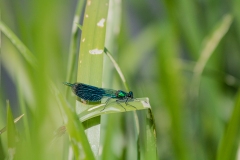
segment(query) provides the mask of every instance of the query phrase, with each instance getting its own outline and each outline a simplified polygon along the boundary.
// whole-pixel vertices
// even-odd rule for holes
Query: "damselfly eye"
[[[133,98],[133,92],[131,90],[128,94],[128,97]]]

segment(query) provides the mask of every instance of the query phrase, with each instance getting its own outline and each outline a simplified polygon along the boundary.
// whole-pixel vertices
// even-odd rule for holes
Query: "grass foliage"
[[[240,14],[239,10],[240,2],[236,0],[230,1],[190,1],[168,1],[108,0],[84,1],[30,0],[22,1],[2,0],[0,7],[0,28],[1,34],[0,49],[0,159],[15,159],[19,160],[34,159],[38,160],[67,159],[101,159],[105,160],[122,159],[168,159],[195,160],[216,159],[220,160],[237,159],[239,155],[239,138],[240,96],[239,92],[240,80],[240,50],[239,46],[240,36]],[[101,112],[101,108],[89,108],[88,104],[81,103],[72,93],[69,88],[63,85],[65,81],[73,83],[77,81],[101,87],[134,91],[134,96],[142,101],[132,103],[140,110],[134,111],[130,106],[125,106],[128,112],[124,112],[122,108],[115,104],[110,105],[105,111]],[[99,103],[94,105],[102,107]]]

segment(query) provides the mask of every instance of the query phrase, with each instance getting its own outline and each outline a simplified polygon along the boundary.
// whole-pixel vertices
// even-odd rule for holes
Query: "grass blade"
[[[222,20],[219,26],[213,33],[210,37],[205,40],[205,44],[201,52],[199,59],[196,64],[194,68],[193,83],[193,88],[192,86],[193,91],[192,92],[193,96],[197,96],[200,83],[201,76],[206,65],[209,59],[218,45],[221,40],[227,32],[232,22],[232,16],[230,15],[225,15]]]
[[[144,159],[157,159],[157,155],[156,140],[155,126],[154,119],[152,115],[152,111],[150,105],[149,105],[146,107],[143,105],[146,108],[148,108],[148,114],[144,116],[146,116],[148,120],[146,124],[146,127],[139,127],[139,121],[135,111],[134,113],[135,121],[135,123],[139,134],[139,128],[144,128],[144,130],[141,130],[140,136],[143,135],[145,136],[146,134],[146,139],[144,136],[142,143],[140,143],[140,148],[143,148],[143,150],[137,152],[140,152],[140,157],[142,157]],[[118,73],[127,91],[129,91],[129,89],[127,83],[123,74],[119,66],[114,59],[110,53],[107,48],[104,48],[104,51],[106,54],[110,59]],[[111,148],[111,143],[108,136],[108,138],[105,141],[105,147],[103,153],[103,157],[104,159],[110,155],[107,153],[105,153],[109,151],[105,148]],[[149,104],[149,102],[148,98],[144,98],[146,99],[141,101],[144,105],[144,103]],[[138,110],[142,109],[137,107],[136,106],[137,110]],[[106,132],[109,134],[110,134],[110,132]]]
[[[72,148],[76,159],[83,159],[90,160],[94,159],[94,157],[85,134],[84,129],[81,122],[80,122],[78,117],[76,114],[68,105],[61,94],[58,94],[57,97],[58,97],[59,105],[61,105],[66,115],[66,127],[71,143]]]
[[[90,108],[84,111],[79,114],[80,119],[82,122],[97,116],[112,113],[118,113],[130,111],[134,111],[138,110],[149,109],[150,107],[148,98],[139,98],[138,101],[129,102],[129,104],[133,105],[134,107],[129,106],[124,103],[121,103],[122,106],[121,106],[113,101],[113,102],[114,103],[110,102],[112,104],[107,105],[103,104],[98,105],[89,107]],[[135,107],[137,108],[134,108]]]
[[[0,158],[0,159],[4,160],[6,155],[5,154],[2,143],[2,140],[1,139],[2,139],[0,135]]]
[[[114,66],[120,77],[124,85],[126,90],[129,91],[129,88],[127,84],[124,76],[119,66],[114,59],[111,54],[105,46],[104,51],[105,53],[109,58]]]
[[[105,0],[99,1],[101,0],[94,1],[88,0],[86,4],[86,8],[85,10],[82,30],[82,34],[80,44],[80,48],[78,64],[77,82],[80,82],[100,87],[102,84],[103,62],[103,55],[105,39],[106,24],[108,9],[109,0]],[[100,125],[95,125],[100,123],[100,119],[101,118],[97,117],[87,122],[88,125],[86,131],[87,137],[88,135],[89,142],[96,157],[97,157],[99,148],[100,138]],[[77,101],[76,110],[77,108],[77,113],[81,113],[82,111],[86,110],[85,106],[81,103]],[[92,126],[94,127],[89,127]]]
[[[240,92],[238,92],[238,94],[236,98],[236,100],[233,111],[226,129],[218,148],[217,159],[218,160],[224,160],[235,159],[238,147],[238,143],[240,131],[239,120],[240,122]]]
[[[8,154],[8,159],[12,160],[14,157],[16,150],[16,130],[13,118],[12,113],[10,106],[9,101],[7,101],[7,132]]]
[[[12,31],[1,21],[0,22],[0,29],[10,40],[14,45],[20,52],[22,55],[31,66],[36,67],[37,65],[36,60],[32,53],[30,51]]]
[[[78,31],[78,23],[82,14],[86,1],[87,0],[80,0],[82,1],[78,1],[77,8],[75,13],[73,22],[72,27],[72,32],[70,45],[69,54],[68,67],[67,72],[67,76],[66,81],[69,82],[72,80],[74,71],[75,61],[77,53],[77,47]]]
[[[149,159],[154,160],[158,159],[157,156],[157,148],[156,139],[156,135],[155,120],[152,113],[152,110],[149,109],[146,116],[147,120],[146,127],[146,143],[145,141],[146,145],[146,150],[142,152],[144,153],[142,154],[145,154],[145,158],[143,159]]]
[[[14,119],[14,123],[16,123],[25,115],[23,114],[18,117]],[[5,132],[7,128],[5,127],[0,130],[0,135]]]
[[[172,141],[174,150],[177,158],[186,160],[190,159],[190,153],[191,155],[190,149],[186,141],[187,138],[184,127],[185,126],[184,121],[185,114],[184,105],[184,99],[183,79],[182,75],[180,75],[180,65],[177,60],[177,43],[175,39],[174,32],[171,25],[167,25],[163,27],[161,33],[162,37],[159,43],[159,60],[160,58],[159,67],[161,77],[160,88],[164,96],[164,103],[169,112],[171,119]]]

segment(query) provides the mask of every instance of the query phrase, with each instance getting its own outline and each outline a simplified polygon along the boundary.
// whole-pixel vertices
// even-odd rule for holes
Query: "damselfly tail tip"
[[[63,84],[71,87],[74,85],[72,84],[67,82],[63,82]]]

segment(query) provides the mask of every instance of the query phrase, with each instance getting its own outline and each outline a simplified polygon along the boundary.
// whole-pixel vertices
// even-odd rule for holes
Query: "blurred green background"
[[[158,158],[166,160],[179,159],[220,159],[224,147],[230,146],[231,150],[226,150],[229,159],[235,159],[239,140],[239,120],[237,92],[240,84],[240,28],[240,1],[236,0],[229,1],[225,0],[220,1],[214,0],[178,0],[163,1],[151,0],[110,0],[109,19],[107,26],[107,34],[106,45],[121,68],[130,88],[134,93],[134,97],[148,97],[155,117],[157,141]],[[19,38],[31,51],[37,59],[38,67],[36,71],[32,69],[10,41],[2,33],[1,37],[0,118],[0,129],[6,125],[6,99],[9,99],[15,118],[24,112],[26,117],[24,121],[18,123],[17,126],[27,140],[29,134],[32,139],[39,139],[31,154],[47,159],[59,159],[63,157],[59,152],[64,148],[60,147],[50,154],[44,147],[44,142],[52,140],[50,136],[63,122],[56,102],[50,93],[51,91],[47,83],[49,78],[65,95],[66,89],[61,83],[66,80],[71,33],[77,1],[49,0],[27,0],[23,1],[7,0],[1,0],[1,19]],[[104,66],[103,85],[115,89],[124,89],[122,82],[109,60],[105,57]],[[73,74],[72,82],[76,82],[76,68]],[[123,151],[121,156],[115,156],[127,159]],[[29,128],[24,128],[24,123],[28,123]],[[233,109],[237,110],[234,118]],[[138,111],[139,116],[145,111]],[[228,131],[230,125],[232,130]]]

